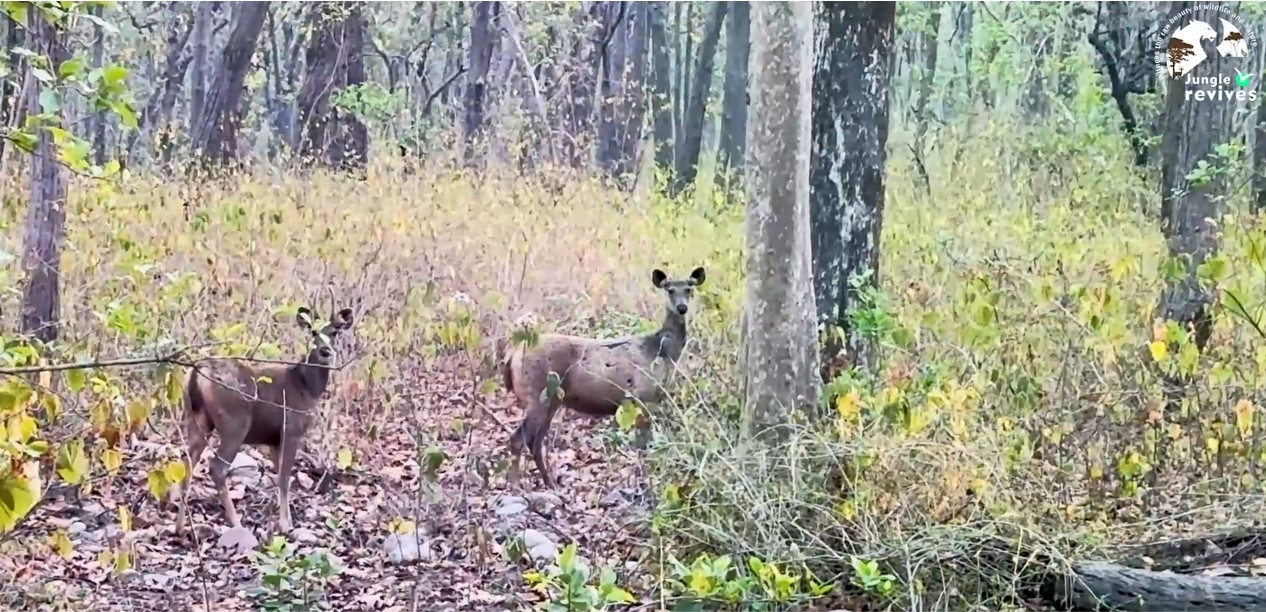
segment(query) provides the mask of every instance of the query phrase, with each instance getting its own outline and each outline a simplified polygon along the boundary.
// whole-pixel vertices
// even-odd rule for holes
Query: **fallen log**
[[[1171,611],[1266,611],[1266,580],[1242,576],[1185,575],[1167,571],[1155,571],[1132,568],[1117,564],[1100,562],[1073,563],[1072,569],[1073,575],[1055,578],[1054,590],[1059,601],[1073,610],[1120,610],[1144,612]]]

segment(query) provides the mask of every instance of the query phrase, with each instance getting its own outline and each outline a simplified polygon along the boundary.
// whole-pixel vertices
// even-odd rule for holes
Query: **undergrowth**
[[[1261,511],[1262,428],[1255,419],[1266,383],[1266,344],[1245,318],[1259,317],[1266,292],[1266,227],[1243,213],[1222,220],[1223,254],[1200,275],[1243,306],[1216,310],[1210,350],[1194,354],[1184,330],[1151,319],[1164,277],[1181,269],[1167,259],[1144,177],[1132,175],[1127,152],[1111,143],[1047,139],[1051,149],[997,146],[1013,126],[991,125],[975,137],[948,142],[928,161],[934,186],[928,194],[904,158],[890,161],[881,286],[864,313],[884,350],[879,373],[850,372],[828,385],[829,419],[797,425],[789,444],[773,451],[748,447],[740,432],[738,333],[743,291],[742,204],[709,192],[675,202],[646,192],[623,194],[593,179],[523,176],[492,170],[473,176],[438,162],[404,170],[398,160],[375,161],[364,181],[328,175],[252,175],[228,182],[183,182],[132,174],[120,183],[76,183],[70,202],[63,270],[63,340],[54,352],[67,359],[194,346],[198,354],[294,355],[300,344],[288,327],[298,306],[353,306],[358,314],[345,379],[377,391],[374,403],[340,390],[321,408],[324,418],[309,447],[339,464],[371,455],[377,423],[443,345],[461,345],[486,369],[511,322],[530,314],[551,330],[614,336],[654,326],[662,307],[649,285],[652,268],[683,272],[703,264],[709,279],[692,310],[686,381],[656,413],[659,427],[648,461],[653,494],[657,584],[665,600],[732,599],[792,603],[833,590],[912,609],[1005,606],[1043,573],[1075,556],[1111,556],[1118,547],[1180,530],[1201,533],[1248,522]],[[55,412],[69,417],[47,437],[88,426],[98,437],[81,452],[89,469],[117,469],[129,450],[113,445],[110,431],[171,426],[172,374],[159,367],[66,382],[82,392],[59,396]],[[7,198],[0,220],[0,305],[5,329],[16,323],[22,208]],[[477,334],[448,328],[449,307],[459,294]],[[1164,379],[1180,374],[1193,381],[1185,396],[1165,402]],[[1059,153],[1070,146],[1084,152],[1074,159]]]

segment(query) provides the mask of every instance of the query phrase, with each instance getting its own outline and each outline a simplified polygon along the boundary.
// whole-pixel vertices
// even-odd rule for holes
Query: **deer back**
[[[661,387],[672,366],[666,359],[656,359],[657,351],[650,346],[651,336],[637,336],[615,339],[595,339],[559,334],[543,334],[536,346],[528,350],[519,349],[510,359],[511,377],[516,391],[522,399],[537,401],[551,370],[562,377],[563,403],[574,410],[591,415],[611,415],[628,396],[643,402],[655,401],[661,397]]]
[[[300,379],[298,368],[277,364],[254,365],[234,359],[213,359],[200,362],[190,374],[192,383],[189,387],[191,396],[195,394],[200,398],[200,406],[190,406],[196,410],[205,410],[216,428],[224,435],[243,435],[245,444],[279,445],[283,436],[302,435],[313,419],[312,411],[319,396],[313,396]]]

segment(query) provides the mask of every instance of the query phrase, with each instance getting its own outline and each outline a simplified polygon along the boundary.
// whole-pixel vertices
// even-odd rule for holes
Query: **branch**
[[[455,73],[448,78],[428,96],[422,110],[422,116],[428,116],[431,110],[434,101],[455,81],[467,71],[466,67],[461,65]]]
[[[89,361],[31,366],[9,367],[0,367],[0,375],[16,376],[35,373],[68,371],[72,370],[157,364],[191,365],[180,360],[183,355],[196,347],[183,347],[174,351],[161,355],[142,357],[106,359],[96,359]]]

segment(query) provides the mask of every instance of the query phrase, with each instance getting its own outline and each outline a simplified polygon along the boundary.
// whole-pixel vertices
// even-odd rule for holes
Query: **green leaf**
[[[60,94],[54,89],[44,89],[39,95],[38,100],[43,112],[50,114],[57,114],[61,109]]]
[[[87,382],[87,372],[83,369],[73,369],[66,371],[64,375],[67,388],[71,393],[77,393],[85,387]]]
[[[629,431],[635,424],[641,412],[640,406],[630,401],[626,401],[620,405],[616,413],[616,421],[621,431]]]
[[[128,68],[119,64],[112,64],[104,68],[102,79],[104,83],[108,86],[118,85],[124,81],[128,75]]]
[[[134,130],[138,128],[138,121],[134,111],[129,103],[119,100],[112,100],[109,105],[112,110],[117,114],[124,127]]]
[[[44,68],[32,67],[30,70],[30,74],[43,83],[48,84],[54,83],[56,80],[54,76]]]
[[[83,448],[82,440],[72,439],[59,449],[57,460],[57,475],[66,482],[73,485],[79,484],[86,476],[88,471],[88,460]]]
[[[37,486],[29,480],[13,473],[8,473],[0,477],[0,532],[5,532],[13,529],[22,518],[34,507],[39,497]]]
[[[62,63],[58,68],[58,76],[63,79],[72,79],[82,76],[87,67],[86,61],[83,58],[76,56]]]

